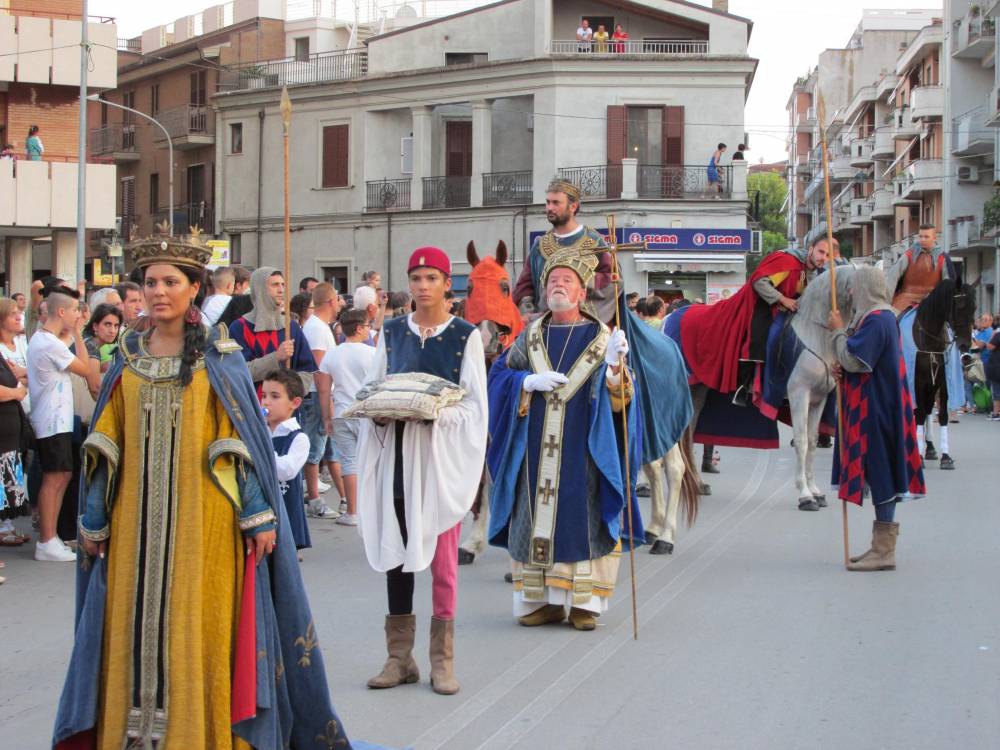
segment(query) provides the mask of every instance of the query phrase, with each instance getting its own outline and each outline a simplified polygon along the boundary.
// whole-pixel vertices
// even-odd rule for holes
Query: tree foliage
[[[756,191],[759,196],[759,211],[758,220],[763,231],[780,234],[783,239],[787,237],[787,227],[786,216],[781,210],[787,191],[787,185],[781,174],[772,172],[750,174],[747,179],[748,192]]]

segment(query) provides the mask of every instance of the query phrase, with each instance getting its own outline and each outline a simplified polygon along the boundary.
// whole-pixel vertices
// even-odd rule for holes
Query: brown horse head
[[[469,275],[464,317],[469,322],[479,327],[484,339],[487,360],[492,361],[504,350],[511,345],[524,326],[522,318],[512,299],[510,277],[506,269],[507,249],[503,240],[498,243],[496,257],[479,257],[474,244],[471,240],[467,248],[467,257],[472,269]]]

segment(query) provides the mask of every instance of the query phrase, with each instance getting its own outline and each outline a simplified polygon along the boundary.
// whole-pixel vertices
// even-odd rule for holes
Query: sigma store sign
[[[649,251],[704,251],[749,252],[752,248],[752,231],[747,229],[708,229],[686,228],[617,228],[618,243],[639,243],[645,240]],[[532,241],[544,233],[535,231],[530,234]],[[602,235],[608,233],[603,229],[597,229]]]

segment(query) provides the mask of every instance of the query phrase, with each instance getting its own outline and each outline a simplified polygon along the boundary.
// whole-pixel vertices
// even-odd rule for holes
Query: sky
[[[795,79],[808,72],[825,48],[844,48],[860,20],[863,9],[941,8],[941,0],[838,0],[834,3],[811,0],[730,0],[730,12],[751,19],[754,23],[748,53],[760,61],[745,112],[745,130],[750,133],[751,147],[746,157],[753,163],[779,161],[786,158],[787,116],[785,105]],[[171,0],[168,12],[155,3],[138,2],[134,0],[89,0],[89,13],[117,18],[119,37],[135,37],[143,30],[205,9],[216,3],[211,0]],[[708,0],[695,0],[698,4],[711,5]]]

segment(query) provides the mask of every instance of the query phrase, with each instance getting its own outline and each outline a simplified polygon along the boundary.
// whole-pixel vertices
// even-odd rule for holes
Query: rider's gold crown
[[[189,227],[188,235],[175,237],[169,234],[169,224],[165,221],[157,225],[157,234],[134,241],[127,246],[136,266],[140,268],[162,263],[199,270],[203,270],[212,257],[212,249],[206,246],[201,237],[202,231],[198,226]]]

